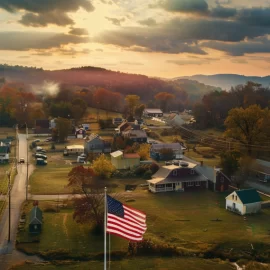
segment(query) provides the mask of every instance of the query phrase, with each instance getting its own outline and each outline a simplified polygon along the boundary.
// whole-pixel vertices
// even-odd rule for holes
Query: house
[[[121,124],[123,121],[123,119],[121,118],[113,118],[112,122],[113,124],[113,125],[117,126]]]
[[[167,119],[168,124],[170,124],[170,125],[178,127],[184,125],[185,123],[185,122],[181,117],[180,115],[173,113],[172,115],[171,113]]]
[[[70,146],[66,146],[63,153],[65,155],[63,156],[74,155],[79,155],[83,153],[84,153],[84,146],[82,145],[68,145]]]
[[[162,166],[152,177],[152,179],[147,181],[148,183],[149,190],[154,193],[160,192],[175,191],[182,191],[195,190],[208,189],[208,179],[204,176],[198,173],[195,169],[198,164],[186,161],[181,161],[178,165],[174,165]]]
[[[134,129],[136,130],[131,129],[133,130],[124,131],[122,134],[124,138],[127,138],[133,141],[134,142],[142,143],[146,143],[147,141],[147,135],[145,131],[146,130],[140,130]]]
[[[123,122],[119,125],[117,129],[119,134],[122,134],[122,132],[128,129],[131,129],[131,126],[129,122],[125,121]]]
[[[231,185],[231,179],[224,174],[221,170],[220,168],[205,166],[202,161],[199,166],[196,166],[196,171],[207,178],[208,180],[208,189],[212,191],[223,192],[228,190],[230,185]]]
[[[136,153],[123,153],[123,152],[118,150],[110,154],[111,156],[111,162],[115,167],[117,169],[129,169],[138,166],[140,163],[140,156]]]
[[[228,210],[236,213],[242,215],[248,214],[255,213],[259,212],[261,209],[261,199],[259,193],[254,189],[247,189],[243,190],[236,190],[226,197],[226,209]]]
[[[96,153],[110,153],[111,151],[111,143],[102,139],[98,134],[96,134],[92,133],[91,135],[86,137],[84,145],[85,151],[87,153],[91,153],[89,152]]]
[[[144,116],[147,117],[163,117],[163,112],[159,109],[145,109],[143,113]]]
[[[150,150],[150,156],[151,158],[159,161],[160,160],[166,160],[176,158],[182,158],[184,147],[179,143],[162,143],[158,144],[152,144]],[[171,158],[169,158],[161,151],[165,149],[171,149],[173,152],[173,157]]]
[[[40,233],[42,229],[42,212],[38,206],[34,206],[30,212],[29,219],[29,233]]]
[[[0,146],[0,163],[8,163],[9,161],[9,154],[10,150],[9,146],[5,145],[1,145],[3,146]]]
[[[50,126],[51,126],[50,120],[46,119],[40,119],[35,121],[35,134],[50,134],[51,132]]]
[[[256,159],[254,163],[252,164],[251,165],[251,174],[258,178],[259,181],[266,182],[270,182],[270,162],[264,160]]]

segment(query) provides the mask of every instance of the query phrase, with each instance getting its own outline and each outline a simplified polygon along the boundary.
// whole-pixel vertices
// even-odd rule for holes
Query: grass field
[[[8,164],[2,165],[1,163],[0,168],[0,193],[3,194],[7,194],[8,188],[8,184],[9,180],[7,175],[7,171],[10,171],[10,169],[12,166],[12,164]],[[11,185],[13,184],[15,176],[16,176],[16,169],[13,169],[11,175]]]
[[[128,193],[127,197],[135,201],[126,203],[132,206],[147,213],[147,224],[148,228],[145,237],[160,243],[169,243],[186,250],[197,252],[204,252],[218,245],[220,249],[229,249],[233,248],[236,253],[239,250],[251,250],[250,243],[252,243],[255,249],[260,248],[265,244],[269,244],[270,238],[269,232],[270,216],[270,209],[264,209],[260,214],[249,216],[245,219],[241,216],[232,213],[225,210],[225,197],[228,193],[215,193],[208,191],[177,193],[151,194],[147,191],[141,190],[136,193]],[[70,251],[74,254],[85,254],[102,252],[103,248],[103,236],[92,234],[90,225],[83,225],[75,223],[72,217],[73,209],[62,209],[60,213],[51,213],[43,212],[44,218],[43,229],[39,243],[22,243],[18,246],[32,252],[41,252],[63,248]],[[127,241],[112,236],[112,250],[116,251],[118,250],[127,251]],[[19,242],[29,242],[29,235],[27,231],[17,233]],[[47,202],[40,202],[41,209],[45,209]],[[32,206],[30,201],[26,211],[27,213]],[[217,223],[216,219],[222,220]]]
[[[97,120],[97,114],[99,114],[99,119],[117,118],[118,117],[122,118],[122,117],[121,113],[113,112],[108,112],[104,110],[100,109],[99,109],[88,107],[86,114],[88,119],[91,120]]]
[[[222,261],[218,260],[207,260],[195,258],[158,258],[155,257],[151,258],[144,259],[140,258],[132,259],[127,259],[120,261],[111,261],[111,269],[116,270],[133,270],[144,269],[148,270],[152,269],[159,270],[176,270],[180,269],[193,270],[224,270],[237,269],[233,265],[227,262]],[[62,265],[57,264],[57,265],[50,264],[44,265],[41,264],[37,265],[31,265],[27,264],[17,266],[11,269],[18,270],[28,270],[31,266],[31,270],[74,270],[87,270],[91,269],[100,270],[104,269],[103,262],[84,262],[78,263],[74,262],[70,262]]]

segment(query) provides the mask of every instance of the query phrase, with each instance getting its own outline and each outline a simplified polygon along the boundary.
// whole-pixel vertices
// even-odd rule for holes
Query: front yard
[[[248,216],[244,219],[243,217],[225,210],[225,197],[228,193],[215,193],[208,191],[176,193],[152,194],[146,190],[138,189],[137,192],[128,192],[122,196],[122,202],[128,200],[127,204],[133,207],[145,212],[147,216],[147,224],[148,228],[144,238],[160,243],[169,243],[176,246],[180,249],[190,252],[204,252],[215,248],[222,251],[230,252],[237,254],[243,251],[251,251],[251,242],[256,251],[261,252],[269,249],[268,245],[270,240],[269,230],[270,218],[270,209],[264,209],[260,214]],[[38,238],[39,242],[32,242],[27,230],[19,232],[18,237],[19,242],[18,247],[32,253],[40,253],[52,250],[64,249],[73,254],[73,256],[87,254],[95,254],[103,252],[103,236],[94,234],[91,230],[91,224],[77,224],[72,217],[73,212],[72,205],[68,202],[68,208],[62,209],[59,213],[43,212],[44,217],[44,221],[42,234]],[[125,240],[112,236],[112,243],[111,247],[112,251],[126,251],[128,242]],[[40,202],[40,208],[44,210],[50,204],[57,205],[56,201],[52,202]],[[31,201],[25,209],[26,213],[31,209],[32,204]]]

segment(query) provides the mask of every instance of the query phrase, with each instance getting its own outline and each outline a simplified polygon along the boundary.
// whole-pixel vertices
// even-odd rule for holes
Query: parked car
[[[48,142],[52,141],[52,137],[49,137],[45,139],[44,142]]]
[[[36,155],[35,153],[35,158],[38,158],[36,159],[40,158],[46,160],[47,158],[47,156],[42,154],[37,153]]]
[[[165,165],[172,165],[174,163],[171,161],[165,161]]]
[[[37,158],[36,161],[36,165],[47,165],[47,161],[41,158]]]
[[[36,142],[40,142],[40,139],[35,139],[33,142],[38,143]]]
[[[83,153],[79,156],[85,158],[88,156],[84,153]]]
[[[24,158],[20,158],[19,161],[20,165],[21,164],[25,163],[25,159]]]
[[[36,149],[36,153],[38,153],[45,154],[46,152],[47,151],[43,149],[39,150],[41,149],[37,150]]]

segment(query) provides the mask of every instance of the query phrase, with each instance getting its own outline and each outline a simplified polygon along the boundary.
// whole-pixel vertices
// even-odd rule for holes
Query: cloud
[[[80,8],[82,8],[89,12],[93,11],[94,8],[90,1],[86,0],[24,0],[0,0],[0,8],[4,9],[9,12],[13,13],[18,12],[22,10],[28,12],[24,14],[19,22],[27,26],[32,26],[36,27],[41,26],[46,26],[49,24],[55,24],[60,26],[69,25],[74,23],[72,19],[68,16],[67,12],[76,12]]]
[[[101,52],[103,52],[103,49],[98,48],[97,50],[96,48],[96,51]]]
[[[270,28],[252,26],[239,22],[224,20],[211,20],[199,17],[200,18],[184,19],[176,18],[162,24],[150,28],[140,27],[123,27],[117,30],[106,31],[99,35],[93,38],[93,41],[105,44],[110,44],[122,47],[131,50],[132,48],[137,51],[145,51],[169,53],[177,54],[178,53],[207,54],[200,45],[200,41],[214,41],[237,42],[262,36],[270,33]],[[211,47],[211,44],[203,47]]]
[[[204,0],[163,0],[159,2],[159,6],[168,11],[173,12],[185,12],[187,13],[192,12],[203,13],[207,12],[208,8],[208,5],[206,1]]]
[[[228,18],[233,17],[237,14],[237,10],[234,8],[227,8],[222,6],[218,6],[214,8],[210,11],[210,16],[218,18]]]
[[[138,66],[145,65],[142,63],[137,62],[125,61],[120,61],[121,64],[129,65],[133,65]]]
[[[239,10],[237,14],[236,19],[237,20],[250,25],[260,26],[265,27],[269,27],[270,25],[270,8],[253,8],[249,9],[243,9]]]
[[[202,58],[198,59],[186,59],[172,60],[168,60],[165,62],[181,66],[184,65],[199,65],[208,64],[212,61],[207,59]]]
[[[21,51],[33,49],[47,49],[57,47],[68,44],[72,44],[87,43],[90,39],[86,37],[81,37],[72,35],[57,33],[48,32],[44,33],[38,32],[30,32],[8,31],[6,32],[0,32],[0,50],[14,50]]]
[[[104,17],[111,22],[113,22],[111,23],[117,26],[120,26],[123,21],[124,23],[125,19],[126,18],[116,19],[118,18]]]
[[[88,31],[86,29],[82,28],[71,28],[71,31],[70,29],[69,34],[79,36],[86,36],[88,35]]]
[[[153,26],[157,24],[156,20],[152,18],[148,18],[148,19],[138,21],[139,24],[147,26]]]
[[[68,56],[86,55],[88,54],[92,51],[88,49],[77,50],[73,48],[53,48],[55,49],[45,50],[37,50],[33,53],[30,55],[43,56],[61,55]]]
[[[215,41],[210,41],[202,43],[201,46],[225,52],[226,53],[233,56],[242,56],[246,54],[263,53],[270,53],[270,40],[261,41],[257,41],[256,39],[254,40],[249,40],[236,43],[219,42]]]
[[[51,12],[38,14],[31,13],[27,13],[24,15],[22,17],[19,21],[22,24],[26,26],[39,27],[44,27],[48,25],[49,24],[54,24],[60,26],[72,25],[75,22],[70,18],[69,18],[67,14],[63,13],[58,13],[59,12],[55,11]]]

